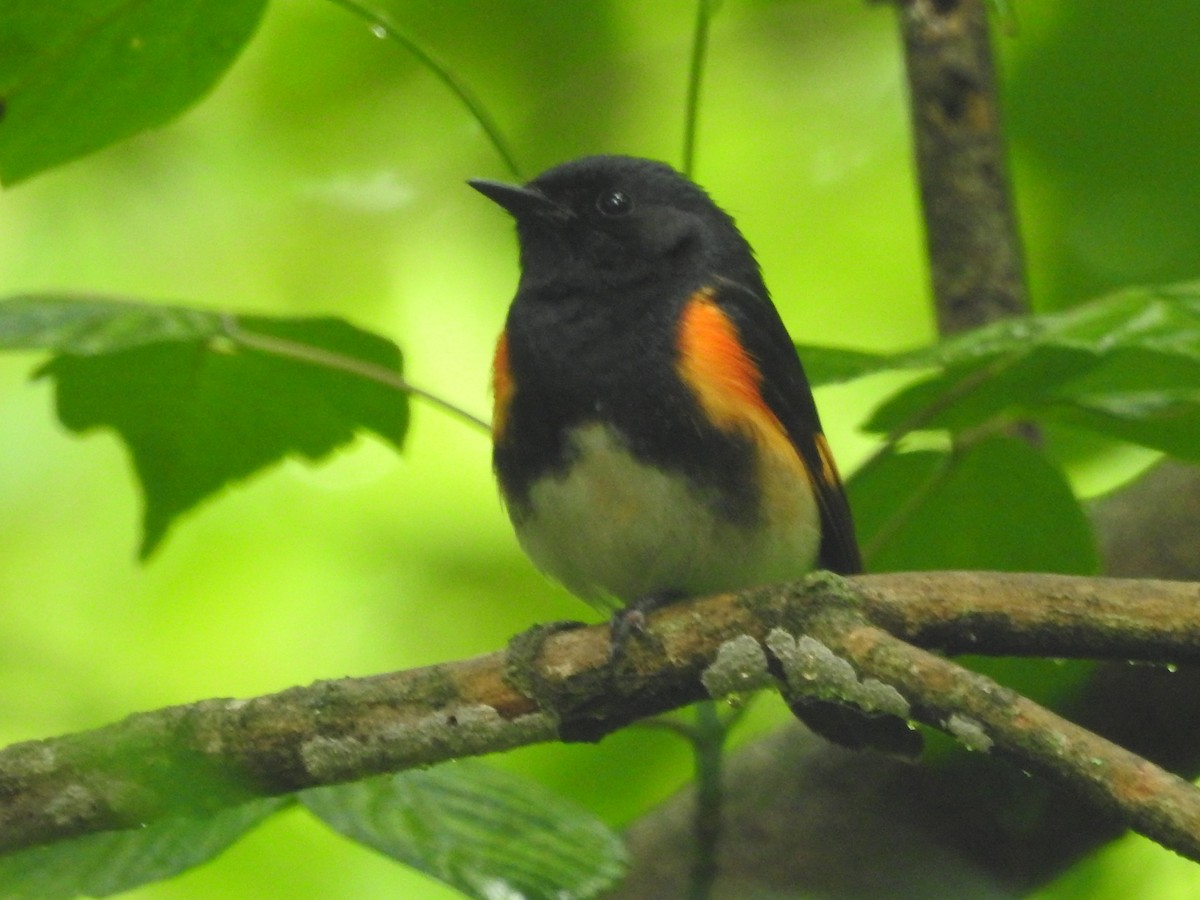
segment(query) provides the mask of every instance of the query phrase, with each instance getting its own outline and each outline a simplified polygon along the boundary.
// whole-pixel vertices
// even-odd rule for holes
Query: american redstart
[[[518,541],[538,568],[601,610],[631,605],[641,611],[676,599],[795,579],[817,567],[852,574],[862,567],[849,507],[801,363],[765,285],[752,250],[731,218],[698,186],[664,163],[622,156],[592,156],[557,165],[521,187],[482,179],[468,182],[516,218],[522,275],[494,356],[493,465]],[[827,721],[819,729],[846,743],[862,743]]]

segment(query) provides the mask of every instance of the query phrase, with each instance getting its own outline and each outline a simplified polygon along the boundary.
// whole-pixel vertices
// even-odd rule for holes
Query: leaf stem
[[[705,900],[710,897],[718,874],[717,853],[722,827],[724,793],[723,788],[723,764],[724,744],[732,722],[722,721],[714,701],[706,700],[696,704],[696,724],[688,733],[693,748],[696,788],[696,808],[694,816],[695,851],[687,894],[691,900]],[[690,178],[694,172],[700,98],[707,55],[711,16],[719,0],[697,0],[696,14],[688,76],[681,169]]]
[[[455,94],[478,123],[511,174],[518,180],[524,180],[515,156],[497,124],[483,104],[465,82],[427,48],[381,13],[366,8],[354,0],[328,0],[369,24],[374,32],[398,44],[407,50],[439,80]]]
[[[905,527],[936,488],[943,484],[953,471],[958,451],[954,448],[930,475],[928,479],[895,508],[872,538],[862,546],[862,554],[867,570],[871,569],[871,562],[880,551]],[[871,462],[875,462],[883,457],[876,455]]]
[[[431,392],[415,385],[398,373],[386,367],[305,344],[244,329],[233,315],[221,314],[223,335],[238,345],[270,354],[288,358],[367,379],[426,401],[487,432],[491,430],[489,423],[483,419]]]
[[[691,900],[705,900],[710,897],[718,873],[717,854],[722,828],[724,794],[723,778],[724,745],[728,732],[728,725],[720,719],[715,701],[705,700],[696,704],[696,722],[692,737],[696,783],[696,808],[694,820],[695,838],[695,854],[689,880],[688,895]]]
[[[1002,357],[969,374],[927,405],[917,410],[888,433],[882,443],[858,468],[857,473],[866,471],[894,452],[903,439],[914,432],[924,429],[940,415],[968,396],[974,391],[1014,366],[1023,359],[1026,354],[1020,354],[1010,357]],[[956,434],[955,429],[945,428],[941,430]],[[948,367],[942,365],[941,372],[948,372]]]
[[[688,77],[681,171],[690,178],[693,174],[695,161],[696,133],[698,124],[700,96],[707,54],[709,31],[712,14],[717,4],[717,0],[697,0],[697,6]]]

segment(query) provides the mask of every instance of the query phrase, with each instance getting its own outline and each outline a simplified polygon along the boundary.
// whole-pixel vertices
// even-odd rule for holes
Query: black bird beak
[[[540,218],[563,219],[571,217],[569,211],[557,204],[536,188],[483,179],[469,179],[467,183],[475,189],[510,213],[516,219]]]

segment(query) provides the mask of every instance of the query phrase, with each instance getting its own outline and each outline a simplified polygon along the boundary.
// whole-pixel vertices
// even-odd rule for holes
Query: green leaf
[[[814,385],[894,369],[933,369],[883,403],[866,422],[867,430],[896,434],[923,429],[963,431],[999,418],[1043,419],[1062,422],[1194,460],[1200,459],[1200,282],[1167,287],[1129,289],[1062,313],[1000,322],[928,347],[888,357],[806,347],[802,351]]]
[[[198,342],[215,338],[222,333],[222,322],[218,315],[208,311],[130,302],[95,296],[27,295],[0,300],[0,350],[49,350],[78,355],[96,355],[163,342]]]
[[[301,802],[336,831],[410,865],[475,898],[590,898],[612,887],[626,870],[626,852],[619,836],[582,809],[530,781],[477,763],[461,762],[349,784],[308,790],[298,795]]]
[[[1155,449],[1181,459],[1200,461],[1200,389],[1176,389],[1164,388],[1152,391],[1111,393],[1101,396],[1077,398],[1072,405],[1061,410],[1057,417],[1064,423],[1104,433],[1110,436]]]
[[[976,569],[1090,574],[1098,570],[1098,557],[1089,523],[1061,471],[1024,441],[996,435],[959,451],[889,452],[855,474],[847,486],[869,571]]]
[[[1072,378],[1091,370],[1097,362],[1094,355],[1074,348],[1035,345],[1027,348],[1016,348],[1009,354],[990,359],[979,358],[971,363],[956,362],[940,373],[921,380],[901,390],[879,406],[864,426],[868,430],[884,433],[922,429],[964,430],[1001,415],[1036,415],[1040,408],[1054,401],[1057,389]]]
[[[894,356],[842,348],[797,344],[796,348],[804,367],[806,375],[813,386],[843,382],[894,368]]]
[[[278,809],[293,801],[289,798],[274,798],[255,801],[226,809],[210,817],[168,819],[135,829],[97,833],[20,851],[0,857],[0,897],[27,900],[54,900],[88,896],[108,896],[171,877],[213,858]]]
[[[236,318],[198,310],[110,300],[49,296],[0,300],[0,349],[47,349],[57,354],[37,372],[56,381],[58,417],[67,428],[80,433],[97,427],[113,427],[128,446],[145,498],[142,556],[150,554],[179,516],[233,481],[245,478],[291,454],[317,461],[352,440],[357,430],[367,429],[400,448],[408,422],[408,399],[392,381],[400,370],[400,351],[393,343],[335,319]]]
[[[1200,363],[1179,354],[1133,348],[1111,354],[1101,363],[1057,393],[1042,413],[1042,417],[1162,451],[1178,458],[1200,462]]]
[[[266,6],[266,0],[4,0],[0,20],[0,181],[11,184],[175,118],[211,89],[252,36]]]

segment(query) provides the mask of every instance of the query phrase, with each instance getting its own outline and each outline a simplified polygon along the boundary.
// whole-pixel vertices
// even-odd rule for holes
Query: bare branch
[[[1147,661],[1163,663],[1200,662],[1200,585],[1178,581],[1086,578],[1041,574],[965,572],[871,574],[855,578],[868,605],[867,617],[901,639],[951,654],[974,652],[995,656],[1027,656]]]
[[[992,57],[985,0],[898,0],[910,94],[916,159],[939,329],[946,336],[1007,316],[1028,312],[1023,257],[1010,190]]]
[[[752,684],[765,670],[772,635],[811,636],[862,678],[891,686],[916,718],[982,748],[991,745],[1027,768],[1051,773],[1124,816],[1134,827],[1193,858],[1200,859],[1200,795],[1190,785],[975,674],[903,642],[907,637],[931,647],[1001,653],[1028,652],[1162,661],[1200,658],[1200,584],[1049,576],[950,572],[862,576],[844,582],[821,574],[796,585],[760,589],[672,605],[651,616],[644,636],[630,644],[618,666],[608,665],[608,627],[534,629],[514,640],[506,652],[388,675],[325,682],[247,700],[213,700],[136,715],[96,731],[11,746],[0,753],[0,851],[97,831],[133,827],[169,814],[205,812],[245,800],[549,740],[595,740],[631,721],[690,703],[714,691],[713,661],[739,646]],[[823,696],[861,696],[819,672],[811,690]],[[754,652],[764,659],[756,673]]]

